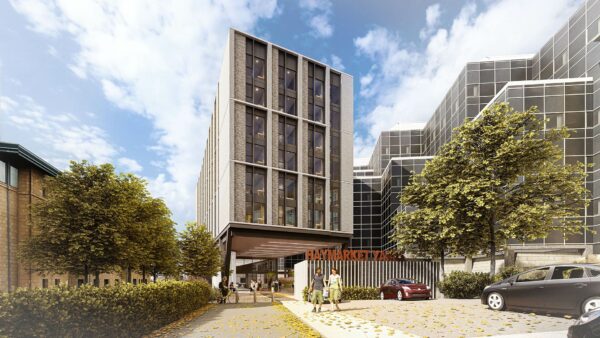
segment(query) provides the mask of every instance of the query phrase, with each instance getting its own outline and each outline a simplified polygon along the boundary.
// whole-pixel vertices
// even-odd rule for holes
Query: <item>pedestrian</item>
[[[251,279],[250,287],[253,292],[256,291],[257,285],[256,281],[252,280]]]
[[[340,311],[338,304],[341,298],[342,286],[342,281],[341,277],[338,273],[336,268],[331,268],[331,273],[329,279],[327,283],[329,288],[329,298],[331,306],[331,311],[335,311],[333,307],[335,304],[336,311]]]
[[[236,287],[234,283],[235,282],[230,282],[229,287],[229,289],[233,292],[237,291],[236,290]]]
[[[262,286],[262,283],[260,279],[259,279],[257,283],[257,290],[260,291]]]
[[[317,266],[316,271],[313,277],[309,289],[309,293],[311,293],[311,300],[313,307],[312,312],[321,312],[321,307],[324,301],[323,296],[324,281],[324,277],[321,272],[321,268]],[[317,305],[318,303],[318,309]]]
[[[228,280],[227,276],[223,276],[225,277],[222,277],[222,281],[218,284],[218,287],[221,293],[222,297],[220,303],[224,304],[226,301],[229,291],[229,290],[227,287],[227,280]]]

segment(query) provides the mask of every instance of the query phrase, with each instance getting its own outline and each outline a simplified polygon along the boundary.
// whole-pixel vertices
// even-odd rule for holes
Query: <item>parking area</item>
[[[325,312],[314,314],[310,312],[312,307],[309,303],[299,302],[289,308],[298,316],[310,325],[316,324],[327,332],[320,332],[326,336],[332,336],[336,330],[356,331],[357,336],[372,337],[400,336],[441,337],[475,337],[540,333],[547,337],[566,337],[566,329],[575,322],[576,318],[529,313],[506,311],[499,312],[490,310],[478,300],[439,299],[426,301],[366,300],[346,302],[341,305],[342,311],[338,312]]]

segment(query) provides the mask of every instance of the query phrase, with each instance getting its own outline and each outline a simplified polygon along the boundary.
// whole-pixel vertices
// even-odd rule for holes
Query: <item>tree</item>
[[[204,225],[198,225],[194,222],[187,222],[185,230],[181,233],[179,242],[181,253],[181,271],[185,274],[192,276],[208,279],[212,276],[216,275],[220,270],[221,260],[221,255],[217,243],[211,234]]]
[[[499,243],[504,244],[509,238],[524,241],[545,237],[553,230],[561,231],[565,237],[581,230],[581,212],[586,207],[585,168],[583,164],[562,165],[562,149],[555,145],[570,134],[566,128],[544,131],[544,122],[536,117],[537,108],[533,107],[525,112],[515,112],[505,103],[494,105],[475,120],[466,123],[456,129],[452,140],[443,146],[437,156],[426,164],[422,174],[415,176],[411,183],[425,186],[420,196],[418,188],[406,189],[403,195],[413,195],[402,200],[417,207],[422,203],[429,208],[414,216],[418,221],[409,222],[410,218],[403,214],[397,216],[401,243],[412,243],[402,238],[403,233],[415,228],[425,220],[436,220],[441,226],[439,232],[452,252],[481,250],[491,255],[490,274],[495,274],[495,257]],[[418,196],[426,199],[423,203],[414,202]],[[423,191],[432,194],[424,197]]]
[[[106,164],[97,166],[84,162],[71,162],[70,168],[55,177],[47,178],[44,183],[47,191],[47,197],[33,207],[32,222],[35,230],[34,234],[22,247],[22,257],[32,262],[38,270],[52,272],[67,272],[84,276],[85,283],[88,283],[89,273],[95,273],[97,283],[100,272],[111,272],[123,267],[136,267],[149,257],[148,251],[152,249],[151,242],[164,238],[153,234],[160,230],[159,224],[168,231],[173,226],[169,219],[170,213],[162,201],[152,198],[147,190],[145,181],[131,174],[116,174],[112,165]],[[175,241],[174,229],[171,241]]]

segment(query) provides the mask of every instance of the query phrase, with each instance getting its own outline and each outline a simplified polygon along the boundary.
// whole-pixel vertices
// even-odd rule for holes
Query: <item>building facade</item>
[[[8,292],[13,291],[17,288],[46,288],[61,285],[77,286],[83,284],[84,277],[70,274],[40,273],[30,264],[18,258],[19,247],[36,232],[31,223],[32,207],[38,202],[45,198],[45,190],[42,183],[45,177],[58,175],[59,170],[27,149],[20,145],[16,144],[0,142],[0,292]],[[107,286],[126,281],[126,273],[101,273],[97,282],[93,276],[91,281],[100,286]],[[132,283],[142,282],[141,274],[132,273]]]
[[[250,258],[277,258],[299,254],[307,249],[345,245],[352,234],[353,93],[353,81],[351,76],[312,59],[242,32],[230,30],[222,67],[201,169],[197,185],[197,222],[206,226],[220,242],[226,255],[226,263],[235,257]]]
[[[390,217],[401,207],[396,200],[406,182],[406,171],[413,167],[415,172],[420,172],[423,163],[438,152],[441,146],[452,138],[452,130],[466,121],[477,118],[481,111],[493,103],[508,102],[516,110],[521,111],[533,106],[538,106],[538,116],[546,120],[545,130],[566,126],[572,130],[571,135],[559,145],[564,151],[563,163],[595,163],[594,168],[589,168],[586,186],[591,191],[589,207],[581,209],[580,219],[586,224],[581,234],[564,238],[561,232],[550,233],[546,238],[526,243],[511,241],[506,259],[527,265],[536,265],[561,261],[572,261],[590,255],[600,254],[600,173],[600,1],[590,0],[585,2],[553,36],[535,54],[487,59],[466,64],[430,119],[421,130],[421,152],[417,156],[414,152],[394,153],[394,149],[402,148],[402,141],[395,138],[385,143],[387,132],[382,133],[368,164],[356,165],[354,169],[354,211],[355,229],[352,247],[367,243],[364,233],[355,231],[365,225],[365,220],[380,220],[381,224],[373,222],[373,227],[380,227],[382,248],[393,247],[394,243],[390,239]],[[364,206],[380,198],[382,204],[370,209]],[[386,158],[381,155],[382,151],[391,153]],[[370,193],[368,186],[380,189]],[[394,175],[394,165],[399,175]],[[363,196],[363,188],[369,192]],[[388,200],[388,190],[392,198]],[[391,149],[386,150],[387,143]]]

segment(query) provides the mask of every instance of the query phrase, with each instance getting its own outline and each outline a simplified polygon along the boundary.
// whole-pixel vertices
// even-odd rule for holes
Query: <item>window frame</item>
[[[267,115],[266,111],[248,106],[246,106],[245,117],[245,131],[246,129],[245,142],[246,146],[245,151],[245,162],[252,163],[263,165],[267,165],[268,161],[267,146]],[[263,132],[261,137],[257,130],[257,120],[262,118],[263,124]],[[263,158],[261,163],[256,157],[256,149],[262,147],[263,151]]]
[[[279,172],[278,177],[278,224],[285,226],[290,226],[297,227],[298,225],[298,186],[298,177],[297,175],[285,172]],[[291,208],[294,210],[294,222],[288,223],[287,211]],[[293,198],[288,198],[289,188],[288,181],[292,181],[294,185]]]
[[[245,175],[245,214],[244,219],[246,223],[266,224],[267,212],[267,200],[266,196],[267,178],[267,173],[265,169],[253,166],[246,166]],[[262,176],[263,187],[262,196],[260,196],[256,182],[256,177]],[[262,222],[260,217],[256,217],[255,211],[257,206],[262,208],[263,213]]]

